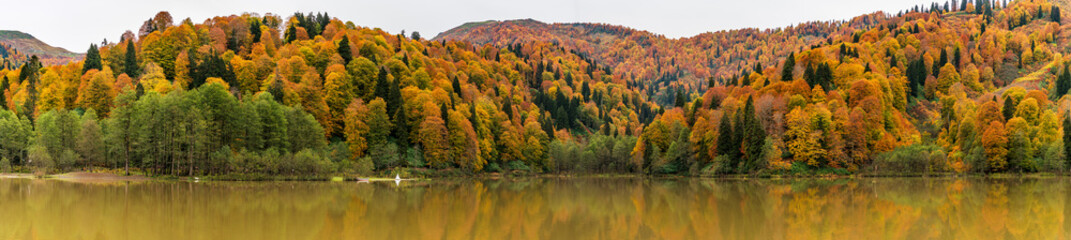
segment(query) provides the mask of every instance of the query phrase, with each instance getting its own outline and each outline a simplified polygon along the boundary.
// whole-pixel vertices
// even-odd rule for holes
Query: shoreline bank
[[[491,180],[530,179],[538,178],[551,179],[617,178],[660,179],[730,180],[840,180],[863,179],[900,178],[946,179],[952,178],[1021,179],[1053,178],[1071,176],[1067,173],[1040,172],[1042,173],[1002,173],[992,174],[972,173],[962,174],[940,173],[871,174],[829,175],[731,175],[709,176],[657,175],[633,174],[536,174],[532,173],[520,174],[475,174],[464,176],[408,176],[401,179],[407,181],[446,180],[468,179]],[[131,182],[154,181],[160,180],[165,181],[305,181],[366,182],[395,181],[392,177],[379,176],[375,177],[359,176],[286,176],[250,175],[236,174],[213,176],[176,176],[166,175],[148,176],[136,174],[125,176],[119,174],[104,172],[91,172],[78,171],[40,176],[30,173],[0,173],[0,179],[47,179],[74,182],[106,183],[127,181]]]

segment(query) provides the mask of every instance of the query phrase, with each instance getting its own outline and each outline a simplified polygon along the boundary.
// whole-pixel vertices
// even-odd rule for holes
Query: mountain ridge
[[[441,33],[433,40],[449,40],[470,42],[477,45],[490,44],[498,47],[531,41],[548,42],[589,57],[608,67],[637,86],[648,85],[655,88],[651,94],[660,103],[667,105],[673,102],[673,90],[679,87],[694,93],[712,78],[721,82],[747,74],[739,71],[757,65],[769,66],[775,64],[788,53],[823,41],[836,31],[844,31],[849,26],[866,26],[877,21],[879,14],[869,14],[850,21],[813,22],[777,29],[766,29],[750,28],[703,33],[691,37],[671,39],[659,34],[623,26],[598,23],[545,23],[529,19],[467,23],[460,27]],[[758,45],[758,40],[767,43]]]
[[[85,55],[78,53],[72,52],[61,47],[52,46],[37,38],[31,34],[16,30],[0,30],[0,43],[4,43],[10,47],[15,49],[27,56],[37,55],[45,65],[58,65],[81,59]]]

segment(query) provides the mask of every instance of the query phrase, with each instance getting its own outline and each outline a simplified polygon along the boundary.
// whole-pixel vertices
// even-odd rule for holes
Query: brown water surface
[[[349,182],[123,182],[91,183],[50,180],[0,179],[0,239],[700,239],[1068,239],[1071,225],[1065,218],[1071,214],[1071,179],[1016,179],[1012,180],[950,179],[778,180],[667,180],[627,178],[480,180],[357,183]]]

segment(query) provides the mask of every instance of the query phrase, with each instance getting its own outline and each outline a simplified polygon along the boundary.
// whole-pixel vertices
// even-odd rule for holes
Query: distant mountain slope
[[[775,65],[790,53],[825,42],[830,35],[849,33],[856,28],[866,27],[889,18],[883,12],[856,17],[849,21],[821,22],[811,22],[785,28],[761,30],[755,28],[703,33],[689,38],[672,39],[655,33],[614,25],[590,23],[557,23],[549,24],[530,19],[502,21],[489,21],[468,23],[439,34],[434,40],[466,41],[476,44],[490,44],[501,47],[514,44],[535,41],[552,43],[583,55],[611,68],[613,73],[631,81],[632,85],[645,90],[659,102],[665,104],[673,102],[673,93],[679,89],[690,93],[704,88],[709,77],[722,81],[750,74],[746,69]]]
[[[16,50],[26,56],[36,55],[41,58],[43,63],[47,65],[62,64],[83,58],[82,54],[74,53],[62,48],[49,45],[29,34],[24,32],[7,30],[0,30],[0,42]]]
[[[933,156],[910,165],[937,172],[1003,172],[1065,171],[1069,144],[1071,120],[1065,122],[1071,103],[1071,25],[1065,24],[1071,1],[1030,0],[1008,1],[983,0],[918,6],[896,13],[877,12],[842,21],[806,23],[781,29],[747,29],[713,32],[677,39],[619,26],[599,24],[547,24],[532,20],[494,21],[467,24],[440,34],[435,40],[451,40],[498,46],[543,41],[611,67],[613,76],[628,81],[627,86],[666,108],[645,127],[632,151],[633,159],[645,161],[651,172],[695,172],[702,163],[719,173],[745,173],[768,170],[792,172],[809,167],[897,173],[912,170],[895,166],[911,156]],[[688,164],[692,159],[707,159],[711,161]],[[691,148],[696,155],[679,154]]]

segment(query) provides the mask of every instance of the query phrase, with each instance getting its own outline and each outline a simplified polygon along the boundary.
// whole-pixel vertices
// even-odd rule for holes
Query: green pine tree
[[[511,121],[513,118],[512,101],[509,96],[505,96],[505,100],[503,104],[502,110],[510,119]]]
[[[124,62],[124,71],[128,76],[132,78],[136,78],[140,71],[137,59],[136,53],[137,51],[135,45],[132,40],[128,40]]]
[[[84,74],[91,69],[98,69],[98,70],[102,69],[102,61],[97,47],[95,44],[91,44],[91,45],[87,52],[83,65],[82,73]]]
[[[1063,96],[1067,94],[1069,89],[1071,89],[1071,73],[1067,70],[1069,70],[1067,65],[1063,65],[1063,72],[1058,76],[1056,84],[1056,93],[1053,97],[1054,99],[1058,99]]]
[[[459,96],[461,96],[461,86],[459,81],[457,77],[455,75],[452,80],[452,87],[455,93]]]
[[[404,105],[403,106],[399,106],[398,110],[392,115],[393,128],[391,133],[395,140],[397,144],[406,148],[409,146],[408,134],[409,134],[408,124],[406,122],[408,118],[407,116],[407,112]]]
[[[447,125],[447,128],[449,128],[449,118],[448,107],[445,105],[447,104],[440,104],[440,110],[441,118],[446,125]]]
[[[1065,117],[1062,125],[1063,129],[1063,136],[1065,156],[1064,158],[1067,162],[1067,166],[1071,166],[1071,158],[1066,156],[1071,156],[1071,144],[1067,144],[1071,142],[1071,117]]]
[[[20,73],[20,79],[26,80],[26,92],[27,94],[26,99],[18,113],[24,116],[32,122],[34,121],[38,91],[36,86],[39,79],[41,64],[39,58],[35,55],[33,55],[28,63],[23,66]]]
[[[718,133],[716,153],[719,155],[724,155],[733,156],[733,130],[730,119],[731,117],[726,111],[721,117],[718,129]]]
[[[298,38],[296,37],[297,31],[294,25],[292,23],[287,29],[284,34],[285,36],[286,43],[289,43],[294,41]]]
[[[793,72],[795,65],[795,60],[794,53],[790,53],[790,55],[786,58],[781,74],[781,80],[784,81],[792,81],[793,79]]]
[[[1003,117],[1007,120],[1012,118],[1013,117],[1016,110],[1016,106],[1019,104],[1010,97],[1006,97],[1004,100],[1004,105],[1002,111]]]
[[[744,109],[744,135],[743,144],[745,144],[744,155],[744,162],[739,172],[744,173],[748,173],[761,167],[762,163],[762,154],[765,143],[766,133],[755,114],[755,110],[752,96],[749,97]]]
[[[745,124],[744,121],[744,108],[738,108],[734,118],[732,136],[730,147],[730,153],[729,157],[730,159],[728,168],[732,171],[736,171],[742,163],[742,142],[744,141],[746,129],[744,129]]]
[[[681,89],[678,88],[675,95],[675,101],[674,106],[682,109],[687,101],[685,96]]]
[[[1050,13],[1050,17],[1052,21],[1058,24],[1062,23],[1061,22],[1061,14],[1060,10],[1058,6],[1052,6]]]
[[[338,45],[338,52],[340,56],[346,62],[344,63],[349,63],[352,59],[352,54],[351,49],[348,38],[349,37],[343,36]]]
[[[469,120],[474,130],[475,129],[477,133],[478,135],[479,133],[480,124],[479,121],[479,116],[476,111],[476,107],[473,103],[470,108],[470,115]]]
[[[390,104],[389,97],[390,84],[388,81],[388,70],[384,68],[379,68],[377,73],[377,77],[376,82],[374,88],[374,96],[383,99],[388,103],[388,113],[393,114],[393,106],[389,105]]]
[[[6,92],[9,86],[8,84],[9,80],[7,76],[3,76],[2,81],[0,81],[0,109],[7,109],[7,101],[6,96],[3,95],[4,92]]]
[[[389,111],[396,111],[402,109],[401,105],[404,105],[404,100],[402,97],[400,90],[400,80],[396,79],[393,81],[391,81],[387,101],[387,106]]]

